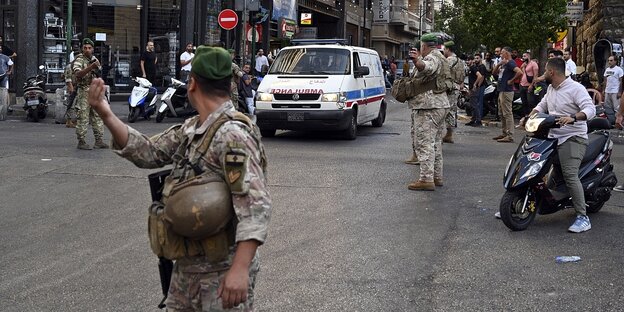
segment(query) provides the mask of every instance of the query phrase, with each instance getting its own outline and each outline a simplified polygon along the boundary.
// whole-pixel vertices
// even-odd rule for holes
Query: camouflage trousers
[[[415,125],[416,121],[415,122],[416,111],[415,109],[411,109],[411,133],[410,131],[411,137],[412,147],[413,155],[416,155],[416,129]]]
[[[79,88],[77,94],[74,104],[74,107],[76,111],[77,119],[76,129],[76,133],[78,140],[85,140],[88,128],[88,124],[91,123],[95,139],[97,140],[103,138],[103,121],[95,111],[88,103],[87,99],[88,93],[88,89]]]
[[[416,153],[420,162],[420,181],[429,182],[433,182],[434,178],[442,178],[443,173],[442,138],[445,128],[445,117],[449,113],[449,108],[441,108],[437,109],[420,109],[412,110],[412,117],[415,121],[416,129],[416,134],[414,146],[416,146]]]
[[[230,311],[253,312],[254,294],[255,281],[258,273],[258,262],[253,260],[249,272],[249,282],[247,300],[234,308],[230,309],[223,309],[221,298],[218,298],[218,288],[227,270],[223,270],[214,272],[204,272],[201,270],[197,270],[197,266],[192,266],[180,265],[177,261],[175,262],[170,287],[166,301],[167,311],[174,312],[197,312]]]
[[[456,90],[448,94],[448,99],[451,106],[449,111],[446,116],[445,119],[446,128],[456,127],[456,119],[458,107],[457,106],[458,99],[460,94],[458,90]]]

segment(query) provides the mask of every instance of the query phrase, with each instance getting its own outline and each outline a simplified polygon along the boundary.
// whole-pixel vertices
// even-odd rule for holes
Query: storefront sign
[[[584,6],[583,2],[568,2],[567,7],[566,16],[570,22],[581,22],[583,19],[583,12]]]
[[[373,6],[372,4],[373,14],[373,22],[376,23],[388,23],[390,19],[390,0],[373,0]]]
[[[301,17],[300,22],[301,25],[312,25],[312,13],[301,13]]]
[[[95,40],[98,41],[106,41],[106,33],[96,33],[95,36]]]
[[[279,37],[282,38],[286,38],[291,39],[295,33],[296,31],[297,24],[295,20],[294,20],[283,18],[280,19],[280,24]]]
[[[317,27],[300,27],[299,29],[298,38],[303,39],[317,39]]]
[[[255,27],[255,32],[256,30],[255,37],[255,41],[257,42],[261,42],[262,40],[262,25],[256,24]],[[248,24],[246,24],[246,35],[247,41],[251,42],[253,39],[253,35],[251,26]]]

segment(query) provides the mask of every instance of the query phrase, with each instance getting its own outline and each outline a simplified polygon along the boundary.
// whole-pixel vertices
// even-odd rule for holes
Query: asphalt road
[[[356,141],[344,141],[316,133],[281,132],[274,138],[264,138],[269,160],[269,185],[274,204],[268,242],[260,248],[262,267],[256,287],[256,311],[622,311],[624,304],[622,241],[624,220],[623,195],[616,192],[600,213],[591,216],[593,230],[582,234],[570,234],[566,231],[575,213],[570,210],[539,217],[527,231],[511,232],[494,216],[503,192],[501,175],[516,144],[497,143],[491,140],[501,129],[458,126],[455,144],[444,144],[445,185],[434,192],[407,191],[407,184],[416,178],[419,167],[402,164],[410,152],[410,118],[406,106],[390,100],[388,114],[384,127],[361,126]],[[77,151],[74,131],[47,119],[39,123],[24,122],[20,116],[0,123],[0,282],[1,311],[154,311],[161,298],[156,257],[152,255],[147,242],[147,209],[150,199],[146,175],[152,171],[139,169],[107,150]],[[166,120],[162,124],[141,120],[132,125],[150,136],[174,124],[175,120]],[[623,138],[615,138],[614,163],[616,172],[624,182]],[[557,265],[553,258],[560,255],[579,255],[583,261]],[[122,103],[112,103],[116,113],[124,118],[128,111]],[[517,143],[524,134],[516,132]]]

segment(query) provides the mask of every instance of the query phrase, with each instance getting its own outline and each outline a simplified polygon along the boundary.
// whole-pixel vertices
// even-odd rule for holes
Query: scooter
[[[25,103],[23,108],[26,113],[27,119],[37,122],[46,117],[48,110],[48,105],[47,96],[45,92],[45,77],[46,71],[44,65],[40,65],[38,74],[35,76],[29,77],[23,85],[23,91]]]
[[[129,98],[129,110],[128,121],[131,123],[135,122],[141,115],[145,120],[149,120],[156,109],[157,91],[147,79],[138,77],[131,79],[139,84],[133,87],[133,89]]]
[[[508,228],[515,231],[525,230],[532,222],[537,214],[550,214],[572,206],[572,202],[567,188],[563,180],[557,153],[557,139],[548,138],[548,134],[551,128],[559,127],[556,116],[540,113],[532,115],[527,122],[526,129],[530,134],[525,137],[508,163],[503,180],[506,191],[501,200],[500,207],[501,219]],[[583,187],[588,213],[597,213],[609,199],[617,181],[611,162],[613,143],[607,130],[610,126],[604,118],[595,118],[588,122],[588,147],[580,165],[579,176]]]
[[[172,117],[185,117],[197,114],[197,112],[190,103],[187,98],[187,88],[186,84],[179,80],[171,78],[171,84],[163,94],[160,99],[161,101],[156,117],[156,123],[161,123],[165,116]]]

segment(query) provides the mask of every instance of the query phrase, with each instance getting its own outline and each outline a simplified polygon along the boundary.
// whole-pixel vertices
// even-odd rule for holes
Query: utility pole
[[[72,24],[73,26],[73,17],[72,13],[73,9],[72,0],[68,0],[67,13],[68,11],[67,15],[66,28],[67,26],[66,35],[66,58],[69,62],[69,56],[73,49],[72,47],[73,29]]]

